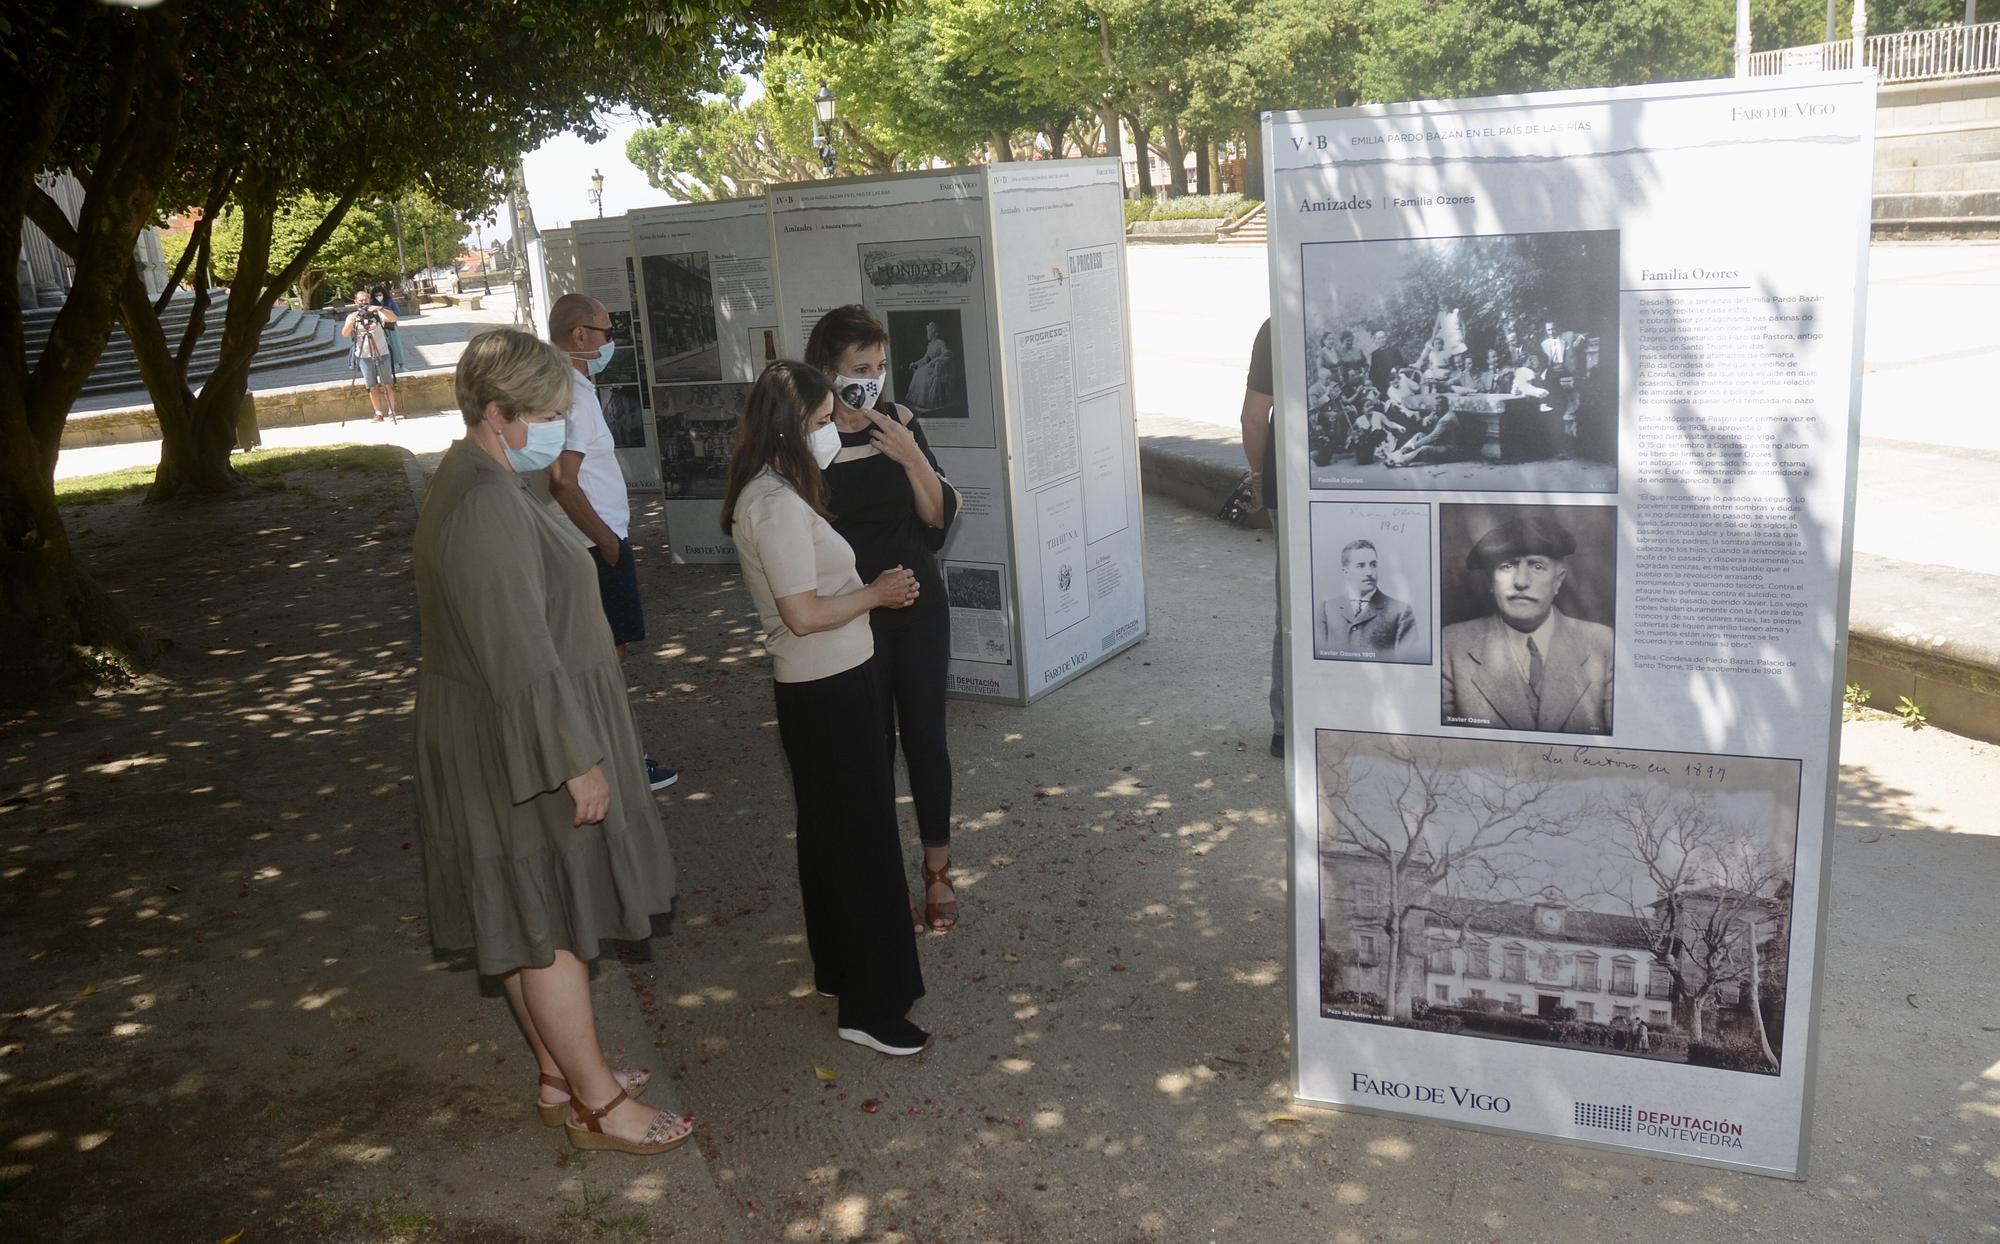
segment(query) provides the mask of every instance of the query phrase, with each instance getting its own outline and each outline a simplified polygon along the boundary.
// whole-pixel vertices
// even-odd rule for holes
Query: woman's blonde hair
[[[555,346],[521,330],[504,328],[479,333],[470,340],[459,360],[455,371],[455,394],[468,428],[478,423],[487,402],[497,402],[511,420],[526,411],[564,410],[576,373],[567,356]]]

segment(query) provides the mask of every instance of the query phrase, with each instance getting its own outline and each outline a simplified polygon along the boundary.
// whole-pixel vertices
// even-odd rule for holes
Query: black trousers
[[[922,846],[947,847],[951,839],[952,774],[946,730],[949,647],[949,612],[942,597],[909,610],[876,609],[870,616],[875,643],[874,665],[883,690],[885,706],[885,747],[892,774],[899,740],[907,772]]]
[[[872,662],[810,683],[774,683],[780,736],[789,764],[797,811],[796,847],[808,943],[818,988],[838,996],[842,1026],[901,1017],[925,993],[911,923],[895,805],[893,776],[886,755],[865,741],[881,738],[882,698]]]

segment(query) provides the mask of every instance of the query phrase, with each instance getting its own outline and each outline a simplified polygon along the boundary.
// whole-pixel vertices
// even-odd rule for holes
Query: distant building
[[[15,276],[18,306],[24,311],[59,308],[66,300],[72,284],[74,261],[30,221],[24,220]],[[156,230],[141,230],[134,251],[134,259],[149,296],[158,297],[169,275]],[[56,201],[73,224],[78,218],[84,197],[82,186],[68,174],[47,173],[38,179],[38,185]]]

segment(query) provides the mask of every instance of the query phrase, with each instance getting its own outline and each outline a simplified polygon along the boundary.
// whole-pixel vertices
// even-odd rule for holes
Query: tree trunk
[[[1123,147],[1120,129],[1120,119],[1116,111],[1107,104],[1102,104],[1097,107],[1096,112],[1104,138],[1104,155],[1121,162],[1121,194],[1129,194],[1129,188],[1123,185],[1122,163]]]
[[[173,9],[116,15],[107,64],[62,64],[53,75],[15,68],[0,91],[12,129],[0,165],[0,264],[11,272],[18,261],[25,218],[49,216],[50,236],[75,259],[75,280],[39,360],[29,369],[19,305],[12,297],[0,297],[0,701],[27,704],[62,686],[100,679],[107,655],[137,665],[147,655],[136,625],[124,608],[95,585],[77,564],[54,497],[53,475],[63,423],[108,340],[139,232],[148,223],[177,140],[183,82],[179,52],[182,16]],[[95,161],[79,173],[87,193],[75,228],[35,182],[66,105],[65,79],[83,73],[104,74],[108,82]],[[81,23],[99,19],[94,9],[73,5],[62,19]]]
[[[1010,135],[1004,130],[996,129],[990,132],[989,141],[996,162],[1013,162],[1015,158],[1012,148]]]
[[[1211,156],[1211,146],[1205,136],[1197,136],[1195,143],[1196,165],[1196,182],[1198,193],[1205,195],[1212,195],[1217,193],[1213,180],[1214,171]]]
[[[1387,933],[1389,945],[1385,1005],[1389,1018],[1402,1022],[1409,1022],[1413,1016],[1413,1000],[1403,987],[1403,930],[1404,920],[1397,903],[1391,902]]]
[[[1747,922],[1746,934],[1748,939],[1749,967],[1750,1009],[1759,1043],[1763,1054],[1773,1068],[1779,1067],[1778,1058],[1770,1042],[1763,1015],[1761,993],[1761,967],[1758,951],[1758,922],[1754,919]]]
[[[271,273],[271,250],[278,193],[256,169],[241,175],[236,207],[243,217],[243,238],[215,367],[192,402],[185,406],[159,405],[160,392],[153,391],[162,430],[162,456],[147,501],[165,501],[189,492],[215,494],[232,492],[242,482],[228,459],[237,442],[237,425],[252,363],[277,296],[309,270],[313,257],[345,216],[361,187],[351,187],[280,271]],[[170,391],[187,392],[184,375]]]
[[[1258,200],[1263,198],[1265,191],[1264,156],[1261,116],[1253,112],[1248,125],[1244,160],[1242,193],[1246,199]]]
[[[1138,198],[1147,199],[1154,197],[1154,189],[1150,167],[1151,157],[1150,130],[1139,123],[1137,117],[1128,117],[1127,121],[1131,128],[1136,159]]]
[[[1185,148],[1182,141],[1177,121],[1170,117],[1161,126],[1161,153],[1169,170],[1166,191],[1168,199],[1184,197],[1186,192]]]

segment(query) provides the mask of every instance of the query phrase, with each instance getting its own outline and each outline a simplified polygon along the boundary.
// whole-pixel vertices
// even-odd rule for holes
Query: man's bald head
[[[609,328],[609,319],[603,304],[595,298],[579,293],[569,293],[558,298],[551,308],[549,316],[549,337],[556,346],[572,353],[595,353],[604,338],[602,331]],[[580,335],[592,338],[586,344],[577,340],[580,329],[589,330]]]

